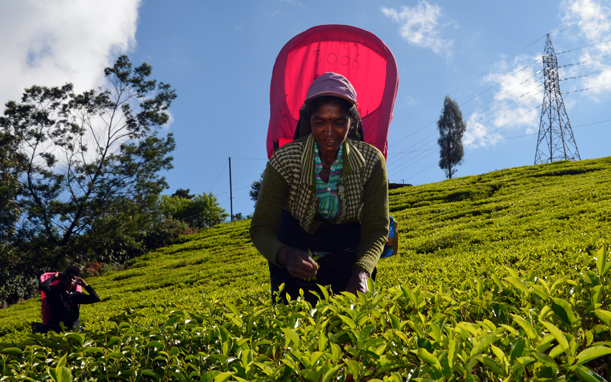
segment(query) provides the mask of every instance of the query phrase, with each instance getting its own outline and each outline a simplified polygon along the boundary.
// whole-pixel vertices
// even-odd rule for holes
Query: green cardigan
[[[285,246],[278,238],[278,222],[284,208],[299,221],[302,228],[313,234],[321,224],[315,217],[319,201],[316,196],[314,158],[314,140],[311,134],[286,145],[278,149],[267,164],[254,214],[251,222],[250,233],[254,245],[270,262],[282,268],[275,258],[279,249]],[[338,185],[338,192],[341,208],[338,218],[329,222],[333,224],[359,221],[361,225],[361,239],[355,267],[361,265],[370,275],[376,266],[388,237],[389,228],[388,185],[384,158],[380,151],[369,144],[347,138],[343,145],[344,167]]]

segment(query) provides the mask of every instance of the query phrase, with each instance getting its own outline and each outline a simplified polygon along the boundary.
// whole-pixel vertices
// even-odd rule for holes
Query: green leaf
[[[215,382],[224,382],[230,378],[231,376],[235,374],[235,372],[223,372],[215,376],[214,381]]]
[[[337,373],[341,367],[343,365],[337,365],[326,372],[322,380],[322,382],[329,382]]]
[[[596,316],[608,326],[611,326],[611,312],[604,310],[600,309],[596,309],[594,312]]]
[[[523,337],[520,337],[511,342],[511,350],[510,357],[511,361],[522,356],[526,341]]]
[[[584,350],[577,355],[576,360],[576,364],[582,364],[588,362],[592,360],[606,355],[611,354],[611,348],[604,346],[594,346]]]
[[[529,289],[527,284],[523,281],[516,277],[510,276],[504,278],[505,282],[506,281],[512,286],[516,289],[523,293],[524,295],[528,295],[529,293]]]
[[[574,372],[579,378],[586,382],[607,382],[607,381],[596,373],[580,364],[579,366],[577,366]]]
[[[601,297],[602,297],[603,287],[602,285],[598,285],[592,288],[593,291],[591,299],[593,305],[600,303]]]
[[[221,326],[218,327],[218,328],[221,339],[221,340],[223,343],[227,342],[230,338],[231,337],[229,333],[225,327]]]
[[[397,316],[391,313],[388,313],[393,329],[399,330],[401,329],[400,320]]]
[[[56,367],[64,367],[66,365],[67,355],[66,353],[65,355],[60,358]]]
[[[10,348],[5,348],[0,351],[1,355],[2,354],[20,355],[24,352],[22,350],[16,347],[8,347]]]
[[[519,332],[515,329],[512,327],[508,325],[502,324],[498,325],[503,328],[515,336],[519,336]]]
[[[270,377],[274,374],[274,370],[269,366],[259,362],[254,362],[254,364],[260,368],[266,375]]]
[[[569,347],[568,341],[560,329],[559,329],[554,325],[550,323],[546,322],[542,322],[542,323],[549,331],[554,337],[558,343],[561,347],[563,351],[566,351]]]
[[[449,341],[448,352],[448,363],[451,369],[453,370],[455,359],[459,349],[459,347],[458,343],[456,339],[452,339]]]
[[[358,348],[362,348],[364,344],[368,339],[371,332],[374,328],[374,325],[368,325],[359,332],[357,340],[357,346]]]
[[[145,348],[150,348],[163,349],[164,347],[164,346],[161,342],[154,341],[147,343],[145,346]]]
[[[84,341],[84,337],[77,333],[66,333],[65,336],[66,337],[74,340],[79,343],[80,346],[82,346]]]
[[[321,291],[323,295],[324,299],[324,301],[328,301],[330,296],[329,295],[328,291],[327,291],[326,287],[323,286],[319,284],[317,284],[317,285]]]
[[[430,364],[438,369],[440,368],[440,364],[438,360],[433,354],[429,353],[426,349],[422,348],[419,348],[417,352],[417,356],[422,360]]]
[[[552,357],[543,353],[536,352],[532,352],[534,353],[531,353],[536,359],[547,366],[552,366],[557,368],[558,366]]]
[[[58,363],[54,371],[55,371],[55,378],[54,378],[56,382],[71,382],[72,380],[72,376],[70,368],[69,368],[65,366],[66,364],[67,354],[63,356],[62,356],[58,362]]]
[[[571,305],[566,301],[562,299],[558,298],[552,298],[552,303],[551,307],[554,312],[565,324],[569,326],[574,324],[577,320],[572,309]]]
[[[325,351],[328,340],[325,334],[324,333],[320,333],[319,335],[318,342],[318,350],[322,352],[324,352]]]
[[[294,330],[286,328],[282,328],[283,333],[284,332],[288,339],[294,343],[299,347],[301,342],[300,343],[300,339],[298,335]]]
[[[351,329],[353,329],[357,326],[356,325],[352,319],[344,315],[338,315],[340,319],[346,323]]]
[[[471,351],[470,356],[472,357],[481,353],[486,349],[493,343],[500,339],[500,337],[496,335],[489,335],[479,340],[474,346]]]
[[[562,285],[568,280],[569,280],[569,276],[563,276],[555,281],[550,288],[550,290],[552,293]]]
[[[585,333],[586,342],[586,346],[590,346],[592,343],[594,338],[593,335],[592,331],[588,330]]]
[[[86,354],[94,353],[97,354],[104,354],[104,352],[101,348],[97,347],[91,347],[87,348],[81,353]]]
[[[153,378],[157,380],[161,379],[161,376],[160,376],[152,370],[148,369],[142,369],[141,371],[142,375],[147,376]]]
[[[239,311],[236,307],[236,306],[231,303],[232,302],[226,301],[223,303],[230,309],[232,313],[238,317],[240,316],[240,312]]]
[[[482,363],[495,374],[501,376],[505,376],[505,373],[503,369],[498,362],[488,357],[483,357],[481,360]]]
[[[601,278],[605,275],[609,268],[607,266],[607,254],[605,246],[602,246],[597,253],[596,264],[600,279]]]
[[[354,381],[358,380],[361,367],[360,363],[353,360],[346,360],[344,361],[351,373]]]
[[[531,339],[535,339],[538,337],[536,332],[531,324],[523,318],[517,315],[513,314],[512,315],[512,316],[515,322],[523,329],[527,336]]]

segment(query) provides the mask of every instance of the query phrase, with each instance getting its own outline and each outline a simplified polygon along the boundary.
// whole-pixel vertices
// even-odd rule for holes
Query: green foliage
[[[264,174],[264,172],[262,172],[259,180],[255,180],[251,185],[251,190],[249,191],[249,195],[251,199],[255,202],[255,207],[258,200],[259,195],[261,187],[261,184],[263,180]]]
[[[507,380],[514,381],[547,379],[566,380],[601,380],[596,371],[605,371],[607,358],[611,353],[609,329],[611,314],[609,310],[611,287],[609,279],[595,268],[592,272],[574,278],[564,277],[553,282],[521,280],[510,270],[495,279],[465,281],[451,289],[427,292],[418,287],[370,288],[376,292],[330,296],[324,288],[319,293],[322,299],[315,308],[299,297],[287,305],[272,305],[269,298],[253,300],[199,302],[190,306],[189,312],[177,310],[144,314],[137,309],[127,308],[106,322],[92,322],[87,332],[28,336],[20,342],[0,345],[0,360],[4,376],[41,379],[49,375],[56,380],[61,373],[81,379],[116,379],[139,380],[144,376],[157,380],[270,380],[283,381],[360,380],[404,381],[409,380]],[[597,253],[604,266],[608,266],[605,249]]]
[[[611,162],[609,158],[588,161],[555,163],[506,170],[391,191],[391,214],[400,221],[401,254],[379,262],[377,285],[371,285],[369,294],[328,296],[328,290],[320,290],[321,302],[314,308],[296,295],[288,305],[271,305],[269,293],[269,276],[265,259],[254,250],[248,234],[249,221],[219,225],[198,234],[180,237],[177,243],[133,260],[128,270],[88,279],[102,298],[102,303],[81,309],[81,321],[87,332],[43,336],[29,335],[29,322],[40,319],[40,300],[32,300],[0,311],[0,357],[3,375],[12,378],[50,379],[66,355],[66,365],[75,381],[92,379],[242,381],[246,380],[355,381],[487,381],[491,380],[514,381],[598,381],[611,378],[611,262],[608,243],[611,202]]]
[[[462,138],[467,126],[466,122],[462,118],[462,113],[456,101],[447,96],[444,98],[444,105],[439,119],[437,123],[440,136],[437,141],[440,147],[440,157],[439,166],[446,172],[446,176],[449,180],[457,170],[455,166],[462,163],[464,152],[462,142]]]
[[[70,260],[95,254],[93,249],[106,243],[109,237],[134,234],[146,228],[151,218],[133,219],[133,214],[147,214],[154,208],[159,194],[168,185],[158,172],[172,168],[170,154],[175,145],[171,133],[164,137],[159,135],[160,129],[169,119],[167,110],[176,96],[170,85],[150,80],[151,67],[145,63],[134,69],[126,56],[120,56],[113,67],[104,69],[109,88],[75,93],[71,84],[55,87],[34,86],[25,90],[20,102],[9,101],[0,120],[0,130],[17,138],[16,146],[24,173],[19,177],[21,192],[18,198],[19,206],[23,212],[14,243],[30,261],[34,259],[48,266],[57,267]]]
[[[215,196],[211,193],[203,193],[186,198],[179,196],[172,196],[162,195],[159,202],[161,213],[166,217],[185,222],[194,228],[208,228],[224,222],[229,215],[220,206]]]
[[[4,131],[0,131],[0,255],[9,251],[6,245],[7,241],[13,236],[15,225],[19,217],[20,213],[16,198],[20,188],[20,186],[17,178],[21,170],[16,150],[16,146],[17,138],[8,132]]]

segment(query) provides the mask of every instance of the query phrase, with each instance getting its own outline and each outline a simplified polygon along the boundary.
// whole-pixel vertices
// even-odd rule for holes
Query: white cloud
[[[482,115],[474,112],[467,121],[467,131],[463,138],[463,142],[464,146],[472,148],[477,147],[483,147],[495,144],[497,140],[502,139],[501,135],[495,132],[490,132],[489,128],[479,122]]]
[[[611,64],[608,57],[611,52],[611,8],[594,0],[565,0],[562,4],[563,12],[562,21],[566,26],[571,28],[571,37],[579,42],[585,48],[577,50],[581,55],[575,58],[570,55],[571,61],[584,62],[580,65],[562,69],[564,77],[587,75],[574,83],[573,89],[590,89],[582,95],[596,102],[604,101],[602,95],[609,95],[611,90]]]
[[[418,104],[419,102],[417,99],[408,94],[406,97],[405,104],[408,106],[414,106]]]
[[[111,65],[118,54],[127,52],[135,46],[135,38],[140,0],[75,1],[69,0],[22,0],[0,2],[0,73],[0,105],[10,100],[20,98],[24,88],[34,85],[58,86],[72,81],[77,91],[94,88],[103,84],[103,69]]]
[[[484,78],[487,86],[495,85],[493,99],[483,104],[473,113],[469,116],[464,141],[465,146],[473,148],[493,145],[503,138],[503,132],[515,132],[525,130],[528,134],[537,131],[539,123],[539,113],[543,95],[543,90],[541,78],[542,74],[539,69],[540,61],[528,56],[518,56],[511,62],[501,61],[496,65],[496,69]]]
[[[465,145],[472,148],[492,146],[509,132],[513,135],[519,133],[532,134],[539,130],[541,106],[543,98],[543,84],[540,59],[532,64],[536,57],[520,56],[511,62],[501,61],[496,64],[496,69],[484,79],[487,85],[498,84],[489,106],[483,105],[468,118],[468,125],[464,140]],[[571,51],[558,56],[558,62],[561,67],[559,73],[560,78],[582,77],[560,82],[561,91],[566,92],[588,88],[586,92],[569,94],[568,101],[565,94],[565,105],[568,109],[578,101],[573,97],[587,97],[590,101],[603,102],[611,92],[611,66],[607,57],[611,52],[611,9],[602,2],[594,0],[564,0],[559,7],[564,29],[568,27]],[[561,41],[562,35],[553,34],[552,40],[557,39]],[[577,65],[562,67],[564,65],[577,64]]]
[[[610,9],[593,0],[564,0],[561,7],[564,8],[565,13],[563,17],[563,22],[570,26],[578,26],[580,33],[584,35],[588,40],[598,42],[605,38],[611,30]],[[607,44],[605,49],[610,49],[611,45]]]
[[[419,47],[428,48],[440,55],[450,55],[450,49],[454,41],[444,39],[440,36],[439,25],[440,18],[442,17],[442,9],[437,5],[431,4],[424,0],[420,0],[417,6],[411,8],[404,6],[400,12],[392,8],[381,7],[382,13],[396,22],[402,23],[399,29],[400,34],[410,44]]]

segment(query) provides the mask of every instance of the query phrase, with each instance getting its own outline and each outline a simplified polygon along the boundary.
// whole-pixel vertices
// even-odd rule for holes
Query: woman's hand
[[[356,267],[351,278],[348,283],[346,290],[351,293],[355,294],[359,291],[365,293],[369,291],[367,281],[369,274],[361,267]]]
[[[76,280],[76,284],[81,286],[83,287],[87,287],[88,285],[81,277],[77,277]]]
[[[308,255],[306,252],[294,248],[284,247],[277,252],[277,261],[286,268],[292,278],[309,279],[315,276],[319,267],[317,263],[312,259]]]

